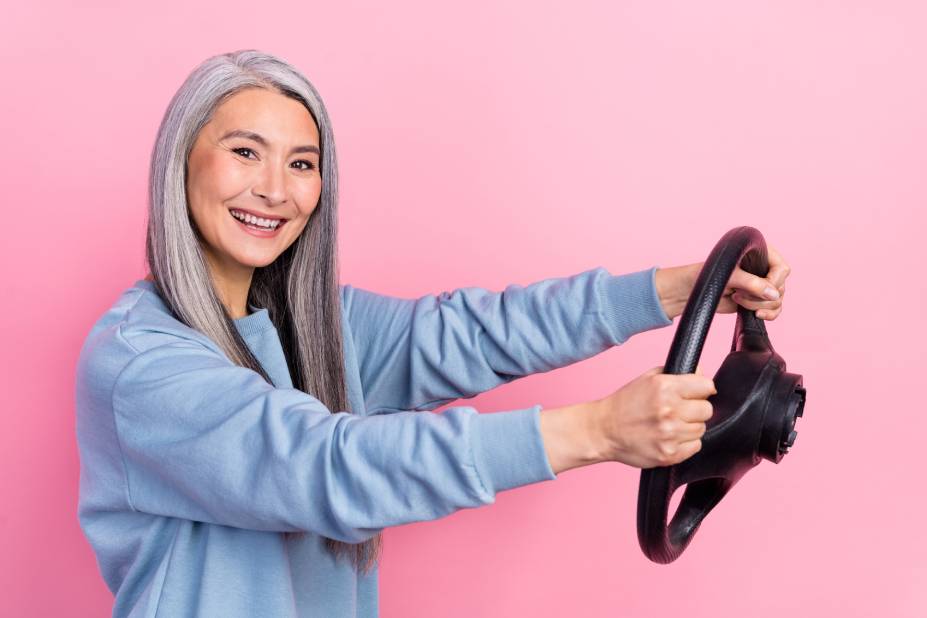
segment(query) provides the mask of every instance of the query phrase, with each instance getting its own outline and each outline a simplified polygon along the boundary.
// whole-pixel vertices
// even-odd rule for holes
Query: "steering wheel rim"
[[[673,561],[686,549],[706,515],[714,508],[750,467],[760,461],[755,457],[749,464],[737,463],[734,453],[730,458],[692,465],[694,457],[675,465],[642,470],[638,498],[638,535],[641,548],[652,561],[665,564]],[[741,226],[726,233],[715,246],[705,262],[682,315],[664,366],[663,373],[672,374],[694,373],[720,300],[736,266],[755,275],[765,278],[769,269],[765,239],[757,228]],[[754,311],[738,306],[732,349],[775,354],[762,320],[757,319]],[[685,485],[684,494],[672,519],[668,522],[670,501],[675,491]],[[773,367],[763,375],[771,380]]]

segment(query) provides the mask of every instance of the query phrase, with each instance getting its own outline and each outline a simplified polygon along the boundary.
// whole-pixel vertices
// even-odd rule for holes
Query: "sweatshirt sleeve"
[[[265,531],[306,530],[351,543],[362,542],[388,526],[439,518],[460,509],[493,503],[499,491],[556,477],[546,456],[539,426],[540,406],[483,414],[468,406],[450,408],[437,415],[409,411],[368,417],[327,409],[318,399],[298,389],[274,387],[253,370],[233,364],[223,355],[196,341],[180,340],[139,352],[120,372],[111,395],[117,439],[125,469],[127,501],[134,511]]]
[[[392,297],[348,285],[344,286],[344,301],[357,353],[366,406],[370,414],[406,410],[430,410],[459,398],[469,398],[520,377],[563,367],[593,356],[622,343],[636,333],[673,324],[662,308],[656,289],[656,267],[615,276],[601,266],[568,277],[550,278],[524,286],[513,284],[498,292],[476,287],[467,287],[412,299]]]

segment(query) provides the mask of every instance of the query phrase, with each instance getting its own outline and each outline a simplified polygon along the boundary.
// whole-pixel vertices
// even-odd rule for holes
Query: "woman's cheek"
[[[301,212],[308,214],[314,211],[318,204],[321,192],[321,178],[318,181],[310,183],[300,189],[297,201]]]
[[[238,164],[229,164],[229,162],[221,162],[216,164],[215,168],[210,176],[216,183],[216,193],[228,197],[234,197],[241,193],[244,188],[246,188],[250,181],[250,177],[253,172],[245,166]]]

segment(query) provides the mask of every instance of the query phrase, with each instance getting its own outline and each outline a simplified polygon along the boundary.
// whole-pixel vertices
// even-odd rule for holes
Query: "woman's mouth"
[[[269,219],[261,218],[237,209],[229,209],[230,215],[234,218],[241,229],[254,236],[265,238],[276,236],[279,231],[286,223],[288,219]]]

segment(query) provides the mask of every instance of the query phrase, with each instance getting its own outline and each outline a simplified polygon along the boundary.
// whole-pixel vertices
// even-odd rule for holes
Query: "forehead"
[[[306,107],[299,100],[262,88],[248,88],[234,94],[217,107],[208,125],[218,136],[231,129],[244,129],[261,134],[273,144],[287,145],[291,143],[310,143],[318,146],[319,134],[315,121]]]

